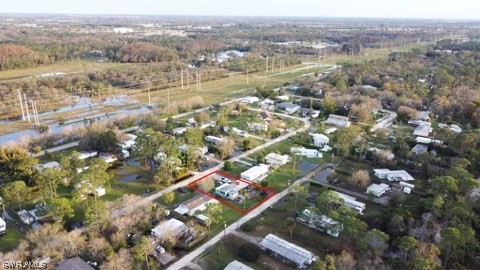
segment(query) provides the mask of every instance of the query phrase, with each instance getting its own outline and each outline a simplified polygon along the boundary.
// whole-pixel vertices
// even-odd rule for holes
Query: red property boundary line
[[[263,203],[268,200],[276,194],[276,192],[272,190],[242,179],[217,170],[206,175],[194,181],[190,182],[187,186],[192,189],[210,197],[210,198],[214,199],[218,201],[222,204],[233,209],[243,215],[248,213],[258,207]],[[228,178],[246,183],[249,185],[261,190],[266,191],[268,195],[265,198],[255,205],[245,210],[240,209],[224,200],[220,199],[213,195],[195,186],[195,182],[196,183],[206,178],[212,176],[210,175],[217,174],[222,175]]]

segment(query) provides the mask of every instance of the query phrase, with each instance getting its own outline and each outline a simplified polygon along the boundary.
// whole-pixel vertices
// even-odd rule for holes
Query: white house
[[[152,229],[151,232],[152,236],[162,239],[166,237],[165,236],[173,234],[174,236],[178,238],[179,237],[188,231],[188,227],[181,221],[174,218],[168,220],[161,223]]]
[[[268,234],[260,243],[261,248],[268,251],[270,255],[275,257],[282,261],[295,265],[299,269],[304,269],[314,261],[316,257],[313,253],[305,249],[287,241],[273,234]]]
[[[281,110],[290,115],[295,113],[299,111],[302,108],[298,105],[296,105],[292,103],[280,103],[276,105],[276,108],[279,110]]]
[[[324,155],[317,150],[315,149],[308,149],[304,147],[291,147],[289,151],[293,154],[302,156],[310,158],[322,158],[323,156]]]
[[[425,144],[427,145],[433,143],[439,144],[442,145],[443,143],[443,141],[435,139],[428,138],[422,137],[416,137],[416,142],[421,144]]]
[[[413,133],[414,136],[427,137],[429,137],[429,135],[432,131],[431,124],[428,122],[424,122],[429,124],[421,124],[418,126],[416,128]]]
[[[60,164],[59,163],[55,161],[51,161],[51,162],[44,163],[39,165],[36,165],[35,167],[39,173],[46,169],[53,169],[57,170],[61,168]]]
[[[126,136],[129,138],[118,144],[121,148],[122,149],[126,149],[134,147],[136,143],[135,141],[137,137],[136,135],[126,133]]]
[[[326,135],[315,133],[310,133],[310,136],[312,136],[314,143],[315,146],[319,147],[323,147],[324,145],[328,145],[329,141],[329,139]]]
[[[222,143],[225,139],[223,138],[209,135],[205,137],[205,141],[212,143],[216,145],[218,145]]]
[[[463,132],[461,131],[463,131],[461,127],[455,124],[451,124],[449,128],[452,132],[456,133],[458,134]]]
[[[259,98],[254,96],[249,96],[242,99],[243,104],[244,103],[249,104],[257,103],[259,102]]]
[[[356,198],[336,191],[332,191],[335,193],[339,196],[343,205],[354,210],[359,214],[363,214],[363,212],[366,208],[366,204],[358,201],[357,200]]]
[[[185,127],[181,127],[177,128],[174,128],[172,132],[174,136],[175,135],[180,135],[184,134],[187,130],[189,128]]]
[[[393,153],[389,152],[386,151],[375,147],[372,147],[367,150],[373,153],[377,154],[381,157],[386,159],[387,160],[392,160],[396,157],[395,156]]]
[[[277,102],[285,102],[289,100],[289,96],[287,95],[280,95],[275,98]]]
[[[388,169],[374,169],[374,173],[376,177],[390,181],[411,181],[415,180],[409,173],[404,170],[396,170],[392,171]]]
[[[337,131],[337,128],[333,127],[332,128],[328,128],[324,130],[324,133],[328,135],[333,133]]]
[[[325,122],[325,124],[327,124],[335,126],[344,128],[348,128],[350,125],[351,124],[348,118],[348,117],[338,115],[330,114],[328,118]]]
[[[247,180],[247,181],[256,182],[262,180],[268,175],[269,170],[269,166],[265,164],[258,164],[260,165],[251,168],[241,173],[241,178]]]
[[[232,130],[233,133],[238,136],[243,137],[247,137],[248,135],[248,133],[246,131],[233,127]]]
[[[209,196],[205,195],[202,194],[194,197],[179,204],[179,205],[174,211],[177,213],[181,215],[193,216],[197,211],[204,211],[209,203],[217,203],[218,201],[214,199]]]
[[[0,235],[5,234],[7,229],[6,227],[6,223],[0,216]]]
[[[266,122],[259,122],[247,123],[248,127],[249,130],[254,131],[261,131],[266,132],[268,129],[268,122],[264,121]]]
[[[208,147],[203,147],[197,146],[199,147],[194,147],[194,153],[199,156],[203,156],[207,154],[208,152]],[[178,149],[183,153],[187,153],[188,147],[188,145],[187,144],[183,144],[178,147]],[[160,155],[160,159],[162,159],[156,161],[160,161],[164,158],[166,157],[164,153],[162,152],[161,152],[156,155]],[[155,157],[154,159],[156,160]]]
[[[23,223],[28,224],[30,224],[34,222],[35,220],[34,218],[29,212],[24,209],[23,209],[19,211],[18,210],[17,214]]]
[[[240,181],[233,181],[235,182],[221,184],[221,185],[215,188],[215,194],[218,196],[232,200],[234,200],[239,196],[239,192],[243,189],[247,187],[248,185],[247,183]]]
[[[380,183],[382,184],[372,184],[368,187],[366,192],[367,194],[371,194],[377,197],[380,197],[390,190],[390,186],[384,183]]]
[[[99,154],[98,153],[97,151],[85,151],[83,152],[79,152],[78,159],[83,160],[90,158],[95,157]]]
[[[275,168],[281,167],[287,163],[289,159],[289,156],[287,155],[281,155],[274,153],[269,153],[264,159],[265,164],[267,164]]]
[[[116,155],[107,153],[103,153],[99,155],[99,158],[103,160],[107,163],[111,163],[117,161],[118,159]]]

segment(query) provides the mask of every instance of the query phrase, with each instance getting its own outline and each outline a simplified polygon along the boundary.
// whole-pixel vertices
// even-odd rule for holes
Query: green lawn
[[[16,248],[21,239],[23,238],[24,234],[20,231],[11,223],[7,223],[7,233],[2,236],[0,236],[0,252],[7,252],[12,250]]]

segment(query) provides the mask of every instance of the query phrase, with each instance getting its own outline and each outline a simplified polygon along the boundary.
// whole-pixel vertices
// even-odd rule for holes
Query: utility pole
[[[186,73],[187,85],[187,89],[190,89],[189,76],[189,71],[187,68]]]
[[[275,61],[274,63],[275,58],[273,56],[272,61],[272,73],[274,73],[274,67]]]
[[[24,98],[24,101],[26,110],[27,118],[28,122],[31,122],[30,117],[28,106],[28,103],[25,93],[23,94]]]
[[[181,69],[181,87],[182,91],[184,89],[184,85],[183,70],[183,66]]]
[[[247,86],[249,83],[249,70],[247,67],[246,72],[246,76]]]
[[[34,101],[35,113],[36,120],[37,122],[37,126],[41,125],[40,124],[38,112],[38,110],[37,106],[36,101]]]
[[[151,106],[151,101],[150,86],[150,82],[148,82],[147,87],[148,95],[148,99],[149,105],[151,108],[152,104]]]
[[[35,109],[34,102],[35,101],[31,100],[30,101],[32,108],[33,119],[35,123],[36,126],[37,124],[35,112]]]
[[[25,115],[23,107],[22,97],[21,94],[20,89],[17,89],[19,97],[19,101],[21,109],[22,115],[22,120],[25,121]]]

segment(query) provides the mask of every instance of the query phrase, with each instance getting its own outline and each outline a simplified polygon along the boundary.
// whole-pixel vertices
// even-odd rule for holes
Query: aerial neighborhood
[[[17,262],[33,263],[42,269],[72,270],[111,269],[227,269],[331,269],[480,269],[480,91],[480,36],[477,24],[381,21],[283,19],[279,18],[248,19],[193,17],[111,17],[55,16],[11,17],[1,15],[0,20],[4,34],[0,34],[0,124],[0,261],[5,269],[18,269],[9,264]]]

